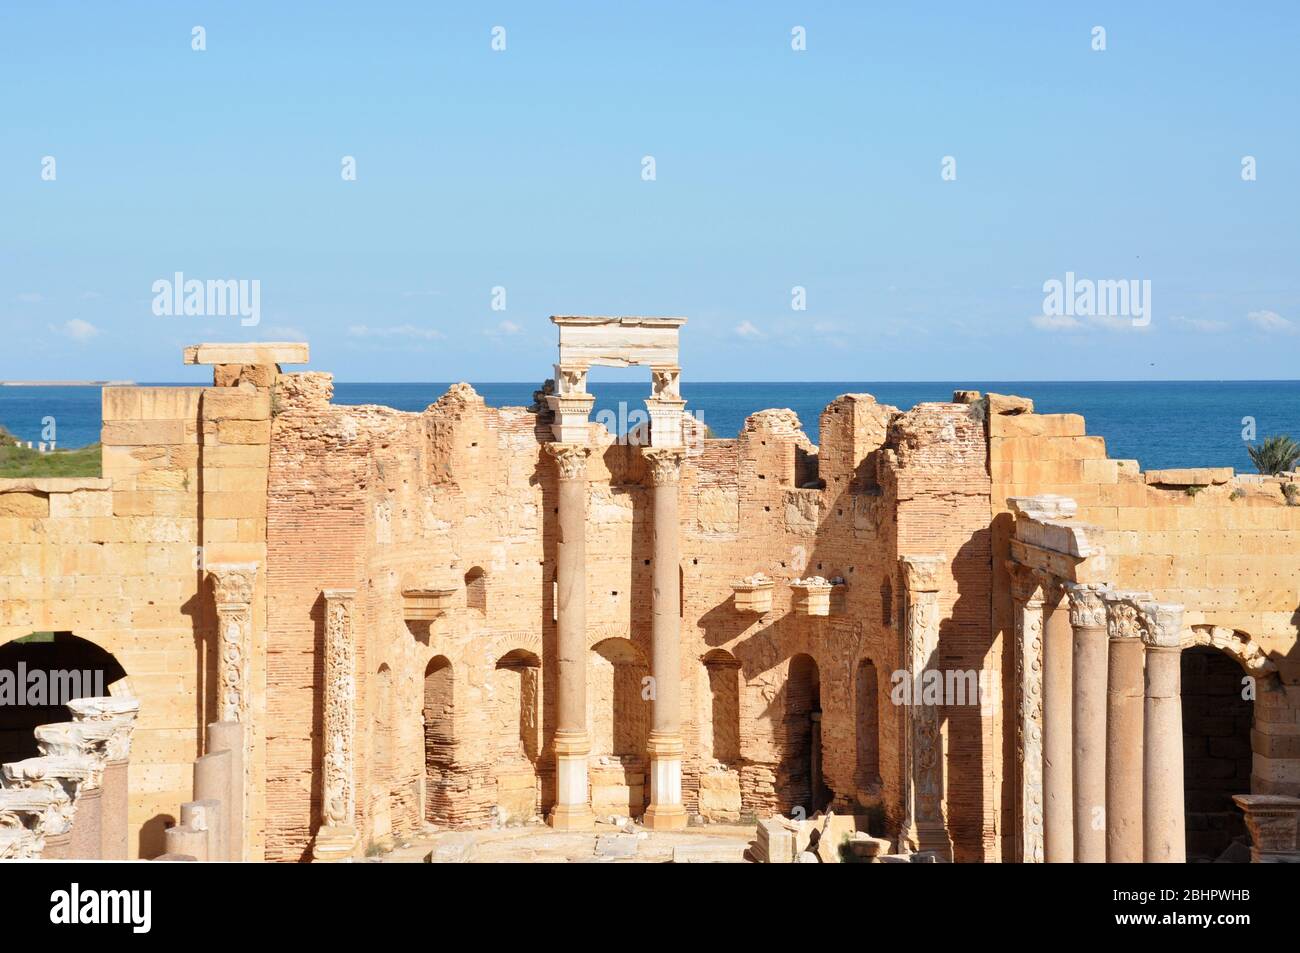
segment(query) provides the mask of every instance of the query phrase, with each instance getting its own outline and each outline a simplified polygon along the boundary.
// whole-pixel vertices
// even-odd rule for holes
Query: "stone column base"
[[[319,829],[313,845],[312,858],[313,863],[327,863],[348,861],[354,858],[359,842],[358,832],[353,825],[335,827],[331,826],[324,826]]]
[[[652,830],[675,830],[684,828],[687,823],[687,815],[682,804],[681,780],[684,749],[680,737],[675,735],[665,736],[652,732],[647,747],[650,763],[651,802],[642,819],[643,825]]]
[[[951,839],[944,825],[936,825],[931,822],[926,822],[919,825],[914,825],[900,837],[900,852],[905,853],[932,853],[939,862],[953,862],[953,848]]]
[[[548,823],[556,830],[589,830],[595,827],[595,818],[590,806],[588,790],[588,759],[590,744],[585,731],[575,732],[557,731],[554,746],[556,758],[556,802],[548,818]]]

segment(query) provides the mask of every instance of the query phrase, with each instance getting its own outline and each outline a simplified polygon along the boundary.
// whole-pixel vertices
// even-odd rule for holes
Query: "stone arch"
[[[537,769],[542,747],[541,720],[541,663],[537,654],[523,649],[513,649],[497,659],[493,673],[492,758],[496,792],[496,803],[501,820],[524,819],[535,816],[539,810],[541,793]]]
[[[34,730],[39,725],[73,720],[66,703],[74,698],[106,696],[112,694],[132,694],[125,670],[113,654],[94,642],[68,631],[38,632],[9,641],[0,647],[0,764],[37,756],[38,751]]]
[[[737,767],[741,759],[740,692],[740,663],[731,653],[721,649],[714,649],[705,654],[702,660],[705,668],[709,693],[709,710],[701,725],[701,746],[704,757],[724,767],[731,768]]]
[[[479,566],[474,566],[465,573],[464,582],[466,594],[466,605],[468,609],[476,611],[484,615],[487,613],[487,587],[485,570]]]
[[[869,802],[878,797],[881,783],[880,769],[879,704],[879,675],[874,662],[867,657],[858,662],[854,679],[856,759],[855,784],[858,790],[859,800]]]
[[[423,684],[423,725],[425,776],[424,816],[427,821],[437,824],[453,823],[456,741],[454,695],[454,669],[447,656],[439,655],[431,659],[425,669]]]
[[[776,793],[780,812],[787,814],[800,810],[809,817],[826,801],[821,772],[821,689],[818,665],[811,655],[800,653],[788,659],[786,680],[783,689],[783,712],[781,756],[777,771]]]
[[[649,789],[646,780],[646,750],[651,702],[644,696],[649,667],[644,654],[629,638],[606,638],[592,647],[589,656],[587,694],[588,720],[591,736],[590,780],[593,809],[598,816],[611,815],[639,816],[643,812]]]
[[[1213,648],[1235,659],[1246,672],[1258,680],[1271,679],[1270,688],[1277,678],[1277,667],[1250,635],[1242,630],[1210,624],[1198,624],[1190,627],[1189,633],[1184,635],[1182,642],[1183,649],[1200,646]]]

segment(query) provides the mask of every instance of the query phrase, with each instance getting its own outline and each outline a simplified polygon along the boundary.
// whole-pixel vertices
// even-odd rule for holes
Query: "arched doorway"
[[[1247,836],[1242,816],[1232,800],[1234,794],[1251,793],[1252,754],[1251,737],[1254,711],[1253,682],[1243,683],[1245,673],[1236,659],[1214,648],[1198,645],[1183,649],[1181,662],[1186,848],[1187,861],[1213,861],[1227,850],[1235,838]]]
[[[742,808],[740,777],[741,760],[740,697],[741,674],[739,661],[726,650],[716,649],[706,653],[703,659],[707,682],[706,710],[700,720],[702,770],[699,779],[698,810],[701,816],[711,820],[733,822],[739,820]]]
[[[34,730],[38,725],[72,720],[65,703],[75,698],[107,696],[114,693],[114,686],[126,678],[125,671],[113,655],[97,645],[70,632],[38,632],[0,646],[0,765],[39,755]]]
[[[819,672],[815,660],[807,654],[797,654],[790,659],[784,694],[784,737],[783,756],[778,766],[777,787],[778,806],[782,813],[791,814],[801,810],[805,816],[810,816],[826,804],[827,798],[822,780],[821,761],[821,712]]]
[[[642,651],[627,638],[609,638],[593,647],[590,654],[587,700],[592,746],[589,771],[593,811],[599,816],[617,815],[639,817],[648,801],[646,749],[651,701],[645,695],[645,681],[648,675],[648,666]]]
[[[438,825],[450,824],[453,819],[453,778],[455,754],[453,692],[454,685],[453,670],[449,660],[441,655],[433,658],[426,667],[423,689],[423,724],[425,776],[424,819]]]
[[[878,675],[876,667],[870,659],[862,659],[858,664],[854,681],[855,704],[856,758],[855,784],[859,803],[866,805],[879,803],[881,780],[879,766],[879,704]]]
[[[540,787],[537,774],[537,765],[541,748],[540,719],[540,660],[534,653],[524,650],[514,650],[502,656],[496,663],[493,688],[495,699],[493,727],[494,774],[496,783],[496,805],[503,821],[529,819],[540,812]]]

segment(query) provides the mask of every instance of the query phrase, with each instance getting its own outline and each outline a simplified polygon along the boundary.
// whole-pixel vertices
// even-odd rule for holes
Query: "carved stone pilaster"
[[[585,479],[587,459],[590,453],[590,447],[584,444],[550,442],[543,444],[545,451],[556,461],[559,477],[562,481]]]
[[[1043,764],[1043,633],[1045,596],[1042,578],[1013,563],[1008,566],[1010,571],[1015,643],[1018,713],[1018,763],[1016,856],[1022,863],[1044,863]]]
[[[657,486],[666,486],[679,484],[685,453],[683,448],[652,447],[643,449],[642,453],[648,463],[649,473],[652,485]]]
[[[322,822],[328,826],[348,826],[355,822],[355,761],[356,687],[354,631],[355,590],[325,590],[325,675]]]
[[[952,842],[947,832],[943,801],[942,742],[939,730],[939,714],[934,705],[926,704],[922,693],[915,690],[931,660],[937,656],[939,636],[939,595],[941,571],[949,564],[945,556],[900,556],[900,563],[906,594],[906,617],[903,633],[902,658],[912,690],[906,707],[905,758],[905,821],[902,837],[904,850],[933,851],[942,859],[952,860]]]
[[[209,567],[213,579],[218,629],[218,721],[246,722],[249,703],[248,673],[252,622],[252,604],[257,564],[233,564]]]

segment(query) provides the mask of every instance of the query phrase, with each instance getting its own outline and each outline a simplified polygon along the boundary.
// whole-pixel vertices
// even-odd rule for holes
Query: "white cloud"
[[[18,300],[27,303],[38,303],[42,301],[43,297],[40,293],[34,292],[27,292],[18,294]]]
[[[308,341],[308,334],[297,326],[272,325],[267,327],[258,329],[257,337],[264,341]]]
[[[1083,328],[1082,323],[1072,316],[1066,315],[1040,315],[1029,318],[1035,328],[1046,331],[1060,331],[1079,330]]]
[[[349,336],[364,338],[405,338],[430,340],[441,339],[445,336],[438,330],[431,328],[422,328],[408,324],[398,326],[386,327],[372,327],[365,325],[353,325],[349,327],[347,332]]]
[[[1227,330],[1230,326],[1228,322],[1209,319],[1193,319],[1182,316],[1175,316],[1168,319],[1171,325],[1198,333],[1220,333]]]
[[[1289,334],[1296,333],[1297,327],[1293,322],[1272,311],[1266,310],[1248,312],[1247,318],[1256,328],[1266,333],[1284,333]]]
[[[50,328],[56,333],[60,334],[80,343],[88,342],[100,333],[99,329],[92,324],[81,319],[71,319],[61,326]]]
[[[485,330],[485,334],[492,337],[517,335],[523,332],[523,328],[518,324],[508,320],[502,320],[496,327]]]
[[[734,327],[734,333],[740,337],[750,339],[759,339],[765,337],[764,333],[757,328],[752,322],[746,320]]]

